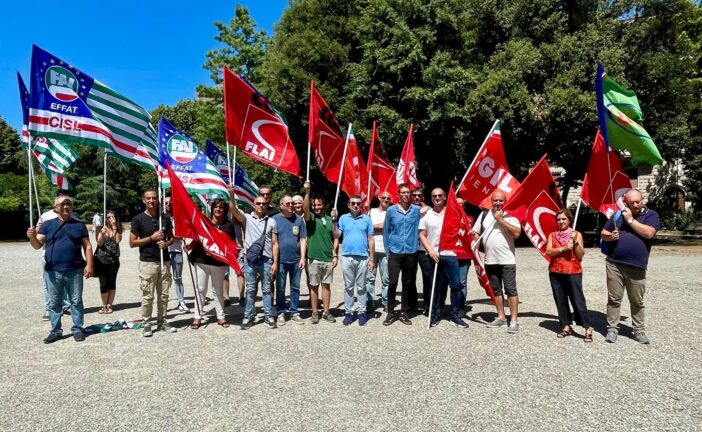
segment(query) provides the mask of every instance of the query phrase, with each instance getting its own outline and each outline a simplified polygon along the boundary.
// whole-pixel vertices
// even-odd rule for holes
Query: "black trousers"
[[[100,291],[102,294],[107,293],[112,290],[116,290],[116,281],[118,272],[120,267],[120,263],[119,261],[109,264],[103,264],[98,259],[94,259],[94,269],[99,281]]]
[[[431,294],[431,288],[435,263],[427,253],[423,251],[418,251],[417,254],[419,266],[422,274],[423,294],[423,305],[425,311],[429,309]],[[415,307],[416,310],[417,304],[410,304],[410,308]],[[442,305],[445,300],[445,292],[442,298]]]
[[[552,289],[554,299],[557,309],[561,328],[572,324],[574,318],[577,325],[578,324],[586,328],[591,326],[582,287],[582,274],[567,274],[550,272],[549,277]],[[569,299],[573,309],[573,313],[571,314]]]
[[[387,299],[388,303],[388,311],[392,312],[396,304],[396,294],[401,272],[402,278],[401,310],[406,313],[416,307],[418,302],[416,285],[417,257],[417,253],[405,254],[398,254],[390,253],[388,256],[388,264],[389,282]]]

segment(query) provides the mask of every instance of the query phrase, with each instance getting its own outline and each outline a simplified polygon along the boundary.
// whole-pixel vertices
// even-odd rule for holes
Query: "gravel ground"
[[[584,262],[586,296],[596,330],[594,343],[585,345],[580,337],[556,339],[557,319],[544,260],[532,249],[518,249],[518,284],[521,296],[520,334],[510,335],[503,329],[489,329],[480,323],[493,319],[494,309],[485,299],[472,273],[469,280],[470,329],[459,329],[442,320],[438,327],[427,331],[425,317],[417,317],[411,327],[398,322],[385,329],[379,316],[364,327],[328,323],[297,325],[291,323],[272,331],[259,324],[245,332],[236,327],[220,328],[212,316],[209,324],[196,331],[188,329],[191,315],[179,313],[171,300],[170,320],[181,330],[176,334],[157,333],[148,340],[134,329],[94,335],[79,344],[68,338],[48,346],[40,342],[48,333],[48,323],[40,321],[42,310],[40,254],[25,243],[0,243],[0,288],[3,294],[0,311],[7,325],[0,327],[0,430],[310,430],[314,429],[419,430],[702,430],[702,377],[700,371],[700,333],[693,330],[691,312],[700,309],[700,298],[683,295],[702,287],[702,247],[659,246],[652,253],[646,299],[649,346],[639,345],[630,338],[628,300],[623,303],[623,331],[616,345],[604,343],[606,294],[603,259],[596,250],[589,250]],[[139,318],[136,251],[124,248],[118,283],[116,311],[109,320]],[[97,311],[100,305],[97,279],[85,283],[86,326],[106,321]],[[332,298],[338,316],[343,312],[341,274],[336,272]],[[227,310],[231,322],[240,323],[243,310],[234,306]],[[307,308],[307,289],[303,288],[302,307]],[[70,317],[65,317],[64,328],[70,328]],[[188,280],[185,292],[193,293]]]

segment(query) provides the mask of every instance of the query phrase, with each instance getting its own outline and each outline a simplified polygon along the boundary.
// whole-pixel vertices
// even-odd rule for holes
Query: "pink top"
[[[550,272],[566,274],[578,274],[582,273],[582,268],[581,263],[577,258],[573,250],[564,250],[564,252],[550,258],[549,271]],[[565,243],[560,243],[557,238],[555,231],[550,236],[551,243],[554,248],[565,247]]]

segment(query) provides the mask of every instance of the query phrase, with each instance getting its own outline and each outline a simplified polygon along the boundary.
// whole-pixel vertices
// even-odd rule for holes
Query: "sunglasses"
[[[361,204],[361,202],[349,202],[349,205],[352,206],[360,206]]]
[[[421,194],[412,194],[413,197],[417,198],[421,198],[424,196]]]
[[[265,202],[255,202],[254,204],[258,206],[264,206],[265,204]]]
[[[378,199],[385,201],[389,201],[392,199],[389,197],[381,197]]]
[[[432,195],[432,198],[439,198],[444,197],[444,194],[435,194],[437,195]]]

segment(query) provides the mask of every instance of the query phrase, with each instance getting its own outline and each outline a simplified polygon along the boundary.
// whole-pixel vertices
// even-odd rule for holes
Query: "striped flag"
[[[240,164],[235,164],[234,185],[236,193],[236,200],[238,205],[247,205],[253,209],[253,202],[258,193],[258,187],[249,176],[245,169]],[[209,140],[206,140],[206,154],[209,160],[213,162],[225,183],[229,183],[229,169],[225,153],[218,147]]]
[[[226,185],[215,166],[189,136],[176,128],[165,118],[160,118],[158,125],[159,154],[158,159],[162,170],[165,170],[168,163],[191,195],[204,194],[210,199],[220,197],[229,200],[229,194]],[[161,187],[165,189],[170,188],[170,181],[166,183],[162,178]]]
[[[149,168],[156,168],[155,159],[157,155],[156,134],[150,126],[150,116],[145,109],[83,72],[35,45],[32,54],[31,81],[31,90],[28,127],[33,135],[104,148],[113,156],[125,161]]]
[[[67,180],[67,178],[59,174],[49,171],[44,170],[44,172],[52,183],[60,189],[65,190],[70,190],[74,189],[73,185]]]

